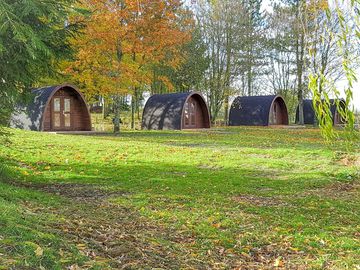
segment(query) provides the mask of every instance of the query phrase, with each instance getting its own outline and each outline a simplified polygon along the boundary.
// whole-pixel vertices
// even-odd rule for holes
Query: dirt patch
[[[311,189],[300,194],[299,193],[299,197],[314,196],[326,197],[331,198],[338,199],[336,198],[347,199],[352,199],[359,195],[360,193],[360,180],[355,180],[357,181],[343,182],[335,182],[320,188],[315,189]]]
[[[293,248],[289,244],[284,243],[283,242],[281,246],[278,244],[273,244],[265,245],[261,247],[257,248],[253,248],[246,253],[242,253],[240,256],[242,259],[234,269],[239,270],[245,270],[260,269],[264,270],[277,269],[287,269],[304,270],[309,268],[300,262],[305,256],[304,252],[300,252]]]
[[[33,187],[39,190],[45,192],[62,196],[79,201],[87,201],[106,200],[115,197],[122,196],[127,193],[123,191],[108,191],[101,188],[100,186],[83,184],[77,184],[57,183],[55,184],[44,185],[40,185]]]
[[[269,159],[273,157],[273,156],[269,154],[262,154],[253,153],[249,154],[246,154],[246,157],[250,158],[254,158]]]
[[[221,166],[214,165],[208,164],[202,164],[197,167],[200,169],[202,169],[214,171],[218,171],[224,168]]]
[[[43,184],[23,182],[13,181],[3,181],[6,183],[18,187],[23,188],[27,188],[40,191],[57,195],[65,197],[73,200],[90,202],[91,201],[103,201],[115,197],[123,196],[129,193],[119,190],[114,191],[104,190],[101,186],[88,184],[62,183]]]
[[[339,182],[333,183],[321,189],[320,190],[321,193],[331,195],[341,196],[345,193],[356,193],[360,191],[360,181],[353,181],[349,182]]]
[[[283,206],[287,205],[287,203],[277,198],[271,197],[266,197],[247,195],[239,195],[232,198],[236,201],[236,202],[250,204],[256,206]]]
[[[206,148],[213,147],[213,145],[206,144],[202,143],[182,143],[176,142],[173,142],[169,143],[165,143],[166,146],[182,147],[195,148]]]
[[[360,157],[348,156],[344,156],[346,157],[341,158],[338,162],[342,165],[349,167],[353,166],[358,167],[360,167]]]

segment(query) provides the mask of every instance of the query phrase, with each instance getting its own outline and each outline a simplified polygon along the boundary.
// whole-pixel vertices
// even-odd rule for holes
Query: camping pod
[[[187,93],[157,94],[150,97],[146,103],[143,113],[142,124],[142,129],[153,130],[171,130],[194,129],[210,128],[210,116],[208,107],[202,95],[197,92],[185,92]]]
[[[303,100],[303,106],[304,124],[313,125],[317,123],[317,121],[313,105],[313,100],[309,99],[305,99],[307,100]],[[330,99],[330,109],[332,116],[334,126],[335,125],[343,124],[345,122],[344,121],[340,115],[338,109],[338,104],[342,107],[343,110],[345,107],[345,102],[342,98],[337,104],[336,100],[332,99]],[[299,123],[299,105],[297,106],[296,115],[296,123]]]
[[[258,126],[281,125],[287,125],[289,124],[287,107],[285,101],[281,96],[277,95],[270,96],[253,96],[237,97],[233,102],[230,109],[229,118],[229,126],[239,126],[243,125],[250,126]]]
[[[15,113],[12,116],[10,126],[16,128],[37,131],[91,131],[91,117],[87,105],[83,96],[76,87],[68,84],[63,84],[63,85],[47,87],[32,90],[30,97],[25,105],[18,106]]]

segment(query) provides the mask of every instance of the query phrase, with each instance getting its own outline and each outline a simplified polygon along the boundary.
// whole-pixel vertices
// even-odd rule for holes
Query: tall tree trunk
[[[231,73],[231,69],[232,43],[232,30],[230,26],[231,25],[227,25],[226,44],[226,63],[225,80],[224,87],[225,85],[224,98],[224,123],[227,127],[228,122],[229,106],[230,92],[231,76],[230,71]]]
[[[114,132],[115,134],[119,134],[120,132],[120,122],[121,124],[120,115],[121,101],[121,97],[118,95],[117,94],[114,98],[114,116],[113,120],[114,128]]]
[[[140,101],[142,97],[142,93],[139,92],[141,91],[137,91],[136,107],[137,119],[140,123],[141,120],[140,111]]]
[[[135,129],[135,121],[136,105],[136,93],[137,89],[135,86],[135,90],[134,93],[131,98],[131,129]]]
[[[304,121],[303,102],[304,98],[303,87],[303,73],[304,63],[305,43],[305,39],[304,35],[303,30],[300,24],[300,16],[302,16],[301,11],[302,13],[302,3],[299,1],[297,9],[297,17],[299,25],[298,25],[296,41],[296,45],[297,77],[297,92],[299,107],[299,120],[298,124],[303,125],[304,125]]]
[[[298,113],[299,111],[298,124],[303,125],[304,125],[304,112],[303,107],[304,109],[303,104],[304,106],[303,102],[303,98],[299,96],[298,95],[299,108]]]
[[[102,115],[103,121],[106,117],[106,113],[105,102],[105,97],[101,97],[102,99]]]
[[[298,124],[303,125],[304,125],[304,120],[303,101],[304,97],[303,96],[303,84],[302,80],[303,70],[303,63],[301,59],[301,52],[299,52],[299,48],[297,46],[297,54],[300,54],[298,58],[297,59],[297,83],[298,81],[297,90],[297,94],[299,106],[299,120]]]
[[[224,103],[224,111],[225,109],[224,116],[224,122],[226,126],[228,125],[229,113],[229,97],[228,94],[225,98]]]
[[[249,68],[247,74],[247,84],[248,84],[247,86],[248,90],[247,88],[248,92],[248,96],[252,96],[252,76],[251,65],[249,65]]]

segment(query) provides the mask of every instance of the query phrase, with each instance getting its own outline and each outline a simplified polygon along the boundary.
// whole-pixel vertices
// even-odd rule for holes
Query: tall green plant
[[[18,98],[19,94],[23,93],[42,78],[54,76],[56,74],[57,64],[61,60],[70,56],[72,51],[69,40],[77,31],[79,24],[71,24],[67,21],[71,13],[74,12],[72,5],[76,0],[29,0],[25,1],[1,0],[0,3],[0,126],[7,125],[12,109]]]
[[[340,23],[340,29],[339,33],[332,33],[329,27],[327,29],[328,33],[337,40],[337,50],[342,62],[342,68],[345,75],[346,82],[346,86],[344,90],[345,99],[341,100],[341,92],[333,80],[326,77],[325,74],[309,74],[309,87],[313,94],[313,104],[322,134],[326,142],[330,145],[337,145],[342,141],[348,151],[354,150],[359,144],[359,133],[355,127],[355,120],[354,107],[352,106],[353,98],[354,84],[357,80],[355,68],[352,62],[355,58],[348,46],[352,42],[352,38],[360,39],[360,15],[359,10],[360,0],[352,0],[350,4],[351,10],[345,13],[346,5],[342,5],[346,1],[340,0],[335,0],[335,7],[329,7],[325,10],[329,23],[336,16]],[[344,120],[344,131],[339,131],[334,128],[334,121],[331,110],[331,103],[330,96],[334,96],[339,115]]]

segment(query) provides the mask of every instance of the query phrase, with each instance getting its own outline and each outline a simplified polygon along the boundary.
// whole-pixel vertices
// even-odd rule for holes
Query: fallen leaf
[[[41,257],[43,254],[43,249],[39,246],[38,246],[35,251],[35,255],[38,257]]]
[[[274,267],[280,267],[284,266],[284,264],[280,257],[276,259],[274,265]]]
[[[220,228],[221,226],[221,224],[220,223],[216,223],[211,225],[215,228]]]

